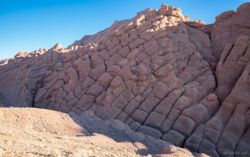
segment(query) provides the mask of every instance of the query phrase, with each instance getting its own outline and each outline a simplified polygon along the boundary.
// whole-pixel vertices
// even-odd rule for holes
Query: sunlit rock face
[[[159,10],[148,9],[139,13],[133,19],[116,22],[109,28],[92,36],[87,36],[65,48],[58,44],[49,50],[41,49],[28,54],[21,54],[0,66],[0,101],[11,106],[29,106],[52,109],[65,112],[75,112],[79,113],[90,110],[103,119],[118,119],[129,125],[134,130],[170,142],[178,146],[183,146],[198,152],[204,152],[213,156],[243,156],[250,153],[250,135],[249,126],[250,120],[249,77],[250,41],[250,28],[249,19],[250,3],[244,3],[236,11],[229,11],[217,16],[215,24],[207,25],[200,21],[194,21],[183,15],[180,9],[163,4]]]

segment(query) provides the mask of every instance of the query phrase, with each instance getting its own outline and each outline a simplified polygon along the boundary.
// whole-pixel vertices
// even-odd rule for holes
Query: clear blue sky
[[[62,43],[65,47],[72,43],[75,40],[79,39],[85,35],[92,34],[110,26],[115,20],[120,20],[133,17],[139,11],[149,8],[159,8],[162,3],[165,3],[176,6],[181,8],[184,14],[194,19],[200,19],[208,23],[212,23],[214,21],[214,17],[223,11],[235,9],[242,3],[250,0],[0,0],[0,59],[6,58],[12,56],[21,50],[30,51],[40,48],[50,48],[57,42]]]

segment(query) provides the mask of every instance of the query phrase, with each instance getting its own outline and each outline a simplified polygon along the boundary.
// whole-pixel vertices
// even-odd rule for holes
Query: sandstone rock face
[[[18,57],[0,65],[0,101],[11,106],[29,106],[52,109],[60,111],[81,113],[90,110],[103,119],[117,119],[129,125],[131,129],[172,143],[177,146],[184,146],[196,152],[203,152],[212,156],[250,156],[249,108],[250,104],[249,83],[250,35],[249,19],[250,3],[245,3],[238,8],[236,12],[232,11],[225,12],[216,18],[215,24],[207,25],[199,21],[193,21],[183,15],[179,9],[165,5],[158,10],[145,10],[132,19],[114,23],[111,27],[93,36],[87,36],[75,42],[67,48],[53,48],[49,50],[40,49],[23,57]]]
[[[216,90],[218,97],[222,100],[224,100],[226,96],[230,93],[234,86],[234,85],[239,78],[243,71],[246,67],[248,64],[250,60],[250,37],[248,36],[240,36],[236,41],[234,44],[229,44],[225,45],[225,47],[223,51],[219,61],[217,65],[216,72],[217,74],[218,86]]]
[[[212,34],[211,36],[212,40],[213,54],[218,58],[220,58],[220,56],[225,46],[225,44],[230,43],[234,43],[237,39],[240,36],[245,35],[249,36],[250,35],[250,31],[249,26],[250,28],[250,23],[248,19],[250,18],[250,3],[244,3],[235,11],[227,11],[216,17],[216,21],[212,29]]]

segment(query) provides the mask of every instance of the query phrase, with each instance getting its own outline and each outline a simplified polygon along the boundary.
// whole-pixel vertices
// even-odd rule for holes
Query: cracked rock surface
[[[21,52],[11,59],[0,62],[0,102],[6,106],[21,106],[51,109],[68,113],[72,112],[79,114],[90,110],[103,120],[117,119],[126,124],[133,130],[173,144],[177,146],[184,147],[196,152],[201,152],[213,156],[250,156],[250,95],[249,91],[250,35],[250,3],[244,3],[235,11],[227,11],[216,17],[216,23],[207,25],[199,21],[194,21],[183,15],[179,8],[164,5],[158,10],[149,9],[139,13],[132,19],[116,22],[109,28],[92,36],[86,36],[66,48],[64,48],[58,43],[50,50],[40,49],[30,53]]]

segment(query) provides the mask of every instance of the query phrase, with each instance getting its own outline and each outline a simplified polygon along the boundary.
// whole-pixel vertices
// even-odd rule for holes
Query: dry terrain
[[[0,123],[1,127],[0,132],[0,156],[3,157],[91,157],[102,157],[106,156],[119,157],[159,156],[163,156],[161,152],[168,156],[175,156],[175,155],[191,157],[194,154],[185,149],[178,148],[166,142],[159,140],[153,138],[133,131],[126,125],[119,121],[110,120],[104,121],[97,117],[91,112],[85,112],[79,115],[73,113],[67,114],[49,110],[42,109],[22,108],[4,108],[0,110]],[[163,148],[163,150],[159,150],[159,148]]]

